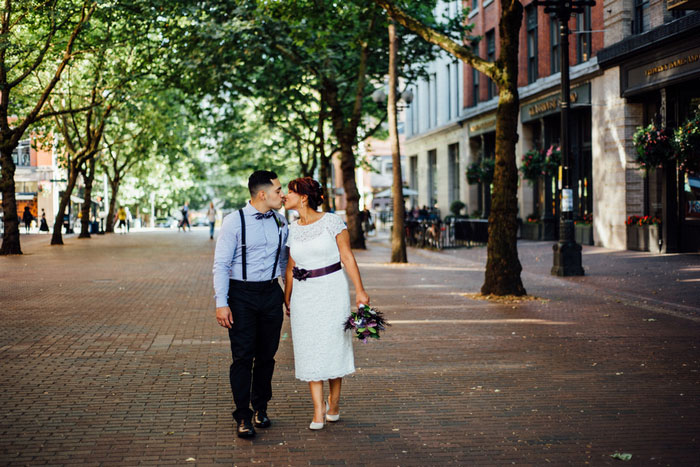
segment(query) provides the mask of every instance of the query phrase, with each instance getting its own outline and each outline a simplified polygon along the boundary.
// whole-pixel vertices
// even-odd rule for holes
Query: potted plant
[[[638,216],[634,215],[628,217],[626,221],[627,237],[627,249],[639,251],[649,251],[655,253],[661,252],[661,221],[658,217],[646,216]]]
[[[582,245],[593,245],[592,213],[590,213],[583,216],[582,218],[575,220],[575,238],[576,242]]]
[[[666,163],[674,159],[675,153],[673,134],[668,129],[659,127],[654,122],[645,127],[638,127],[633,137],[633,141],[636,152],[636,161],[639,165],[641,169],[647,172],[661,167]]]
[[[519,238],[529,240],[541,240],[542,230],[542,224],[540,220],[536,214],[532,214],[527,217],[526,221],[521,224],[521,234]]]
[[[700,173],[700,110],[697,110],[692,117],[687,120],[675,130],[674,135],[677,156],[681,170]]]

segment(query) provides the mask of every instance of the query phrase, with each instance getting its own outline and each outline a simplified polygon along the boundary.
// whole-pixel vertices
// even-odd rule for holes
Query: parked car
[[[177,224],[177,220],[174,218],[169,216],[167,217],[159,217],[155,219],[155,223],[154,224],[156,228],[175,228]]]

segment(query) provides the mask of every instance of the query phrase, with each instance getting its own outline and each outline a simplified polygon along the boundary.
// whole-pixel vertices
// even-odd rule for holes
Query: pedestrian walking
[[[127,214],[124,206],[120,206],[117,213],[118,225],[118,230],[119,228],[121,234],[126,234],[126,228]]]
[[[45,209],[42,208],[41,213],[40,227],[39,230],[41,232],[49,232],[49,227],[46,218]]]
[[[181,210],[182,219],[181,220],[178,226],[178,232],[180,228],[181,227],[183,231],[186,231],[186,226],[191,232],[191,226],[189,220],[189,207],[188,202],[185,202]]]
[[[210,204],[206,215],[208,220],[209,224],[210,239],[213,239],[216,217],[216,210],[213,202],[210,202]]]
[[[326,421],[333,422],[338,421],[342,377],[355,372],[351,332],[345,331],[344,324],[351,312],[348,283],[341,262],[355,287],[357,306],[369,304],[370,299],[363,286],[359,270],[350,246],[349,234],[343,220],[335,214],[316,211],[322,202],[322,189],[318,182],[308,176],[290,181],[284,208],[298,211],[300,218],[289,227],[289,257],[286,270],[285,299],[287,314],[291,316],[295,372],[296,378],[308,382],[315,413],[309,428],[313,430],[323,429]],[[329,395],[326,401],[323,395],[323,383],[326,379],[329,383]]]
[[[25,206],[24,211],[22,217],[25,227],[25,233],[29,233],[30,231],[31,223],[34,218],[32,214],[29,206]]]
[[[273,211],[280,209],[283,203],[282,187],[275,172],[261,170],[253,173],[248,182],[251,199],[244,208],[224,218],[216,245],[213,269],[217,322],[228,330],[233,360],[229,373],[235,408],[233,414],[237,427],[237,437],[248,438],[255,436],[255,427],[266,428],[272,423],[267,414],[268,403],[273,395],[271,381],[275,364],[274,357],[278,348],[283,316],[284,294],[277,279],[285,271],[287,263],[287,251],[284,247],[288,233],[285,217]]]

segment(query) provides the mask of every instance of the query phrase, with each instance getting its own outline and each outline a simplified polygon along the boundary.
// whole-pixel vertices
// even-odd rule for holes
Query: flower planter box
[[[521,231],[520,238],[526,240],[541,240],[542,232],[542,223],[532,223],[524,222],[521,226]]]
[[[584,245],[593,245],[593,232],[591,224],[575,224],[575,239],[577,244]]]
[[[653,253],[660,253],[661,248],[659,244],[660,232],[660,225],[627,225],[627,249],[638,251],[649,251]]]

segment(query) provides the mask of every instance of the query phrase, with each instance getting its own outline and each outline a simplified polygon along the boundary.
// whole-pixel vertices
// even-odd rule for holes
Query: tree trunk
[[[353,150],[353,143],[355,138],[349,138],[345,137],[339,140],[341,149],[341,169],[346,200],[346,216],[347,224],[350,240],[351,248],[356,249],[366,249],[365,240],[359,215],[359,201],[360,197],[355,178],[355,160]]]
[[[395,30],[395,22],[391,20],[388,27],[389,37],[389,75],[388,114],[389,136],[392,154],[393,172],[393,185],[392,189],[393,203],[393,218],[391,263],[407,263],[407,258],[404,227],[405,211],[403,192],[399,138],[397,123],[397,110],[396,106],[397,96],[397,42]]]
[[[117,196],[118,194],[120,182],[120,178],[117,177],[113,180],[109,180],[109,184],[111,189],[111,196],[109,202],[109,210],[107,215],[106,226],[105,231],[109,233],[114,233],[114,219],[116,211]]]
[[[0,249],[0,255],[5,255],[22,254],[20,243],[19,220],[15,195],[15,184],[14,180],[15,166],[12,156],[13,151],[17,145],[13,147],[8,146],[4,148],[0,155],[0,159],[2,166],[0,181],[0,190],[3,196],[2,207],[4,227],[4,231],[2,245]]]
[[[59,207],[56,215],[51,242],[50,245],[63,245],[61,228],[63,227],[63,220],[67,206],[70,201],[70,197],[75,187],[77,181],[79,170],[73,160],[69,160],[68,164],[69,164],[70,171],[67,183],[67,186],[59,203]]]
[[[92,158],[82,172],[85,184],[84,197],[84,201],[81,212],[82,223],[81,224],[81,232],[78,238],[91,238],[90,231],[90,214],[92,201],[91,195],[95,173],[95,159]]]
[[[323,191],[323,198],[322,209],[325,213],[331,211],[330,197],[332,196],[332,188],[330,191],[328,187],[329,179],[329,157],[326,156],[325,147],[325,132],[323,128],[323,123],[324,109],[323,100],[322,97],[320,101],[319,122],[319,131],[318,148],[320,163],[320,181]]]
[[[518,174],[516,166],[515,150],[518,137],[517,130],[517,119],[519,108],[519,98],[517,85],[518,65],[519,31],[522,19],[522,6],[518,0],[502,0],[502,15],[499,23],[500,43],[501,50],[498,61],[503,71],[503,77],[499,84],[499,99],[496,122],[496,144],[494,184],[489,221],[488,255],[484,283],[481,289],[482,294],[509,295],[526,295],[520,276],[522,270],[517,251],[517,194]]]

